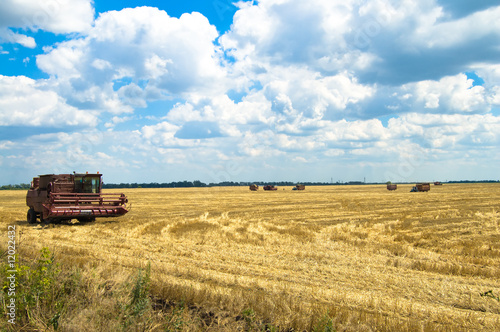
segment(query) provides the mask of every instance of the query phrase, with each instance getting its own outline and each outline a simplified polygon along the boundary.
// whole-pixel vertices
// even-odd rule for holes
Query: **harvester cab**
[[[123,215],[128,212],[126,208],[127,198],[123,193],[119,194],[111,193],[102,193],[102,174],[82,174],[74,173],[72,174],[53,174],[43,175],[33,178],[30,189],[28,190],[26,198],[26,203],[29,208],[27,216],[28,223],[35,223],[37,219],[49,222],[76,219],[82,222],[94,221],[98,217],[115,217]]]
[[[102,184],[101,179],[102,174],[74,174],[74,188],[75,192],[80,193],[101,193]]]

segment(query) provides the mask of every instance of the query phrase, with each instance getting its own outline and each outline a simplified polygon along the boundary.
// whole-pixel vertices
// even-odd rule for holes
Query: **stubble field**
[[[87,269],[106,269],[111,279],[120,271],[135,270],[151,263],[151,293],[157,300],[182,301],[198,308],[203,307],[216,318],[203,326],[205,330],[220,330],[249,313],[278,329],[311,330],[324,318],[335,330],[394,331],[441,331],[500,330],[500,302],[481,293],[500,294],[500,183],[432,186],[428,193],[410,193],[411,185],[399,185],[397,191],[389,192],[381,185],[306,187],[306,191],[292,191],[290,186],[275,192],[252,192],[246,187],[174,189],[142,189],[124,190],[131,205],[129,214],[115,219],[100,219],[90,224],[28,225],[26,220],[25,191],[0,191],[0,218],[3,229],[16,224],[21,255],[34,255],[43,247],[49,247],[61,262]],[[82,312],[69,320],[82,321],[92,319]]]

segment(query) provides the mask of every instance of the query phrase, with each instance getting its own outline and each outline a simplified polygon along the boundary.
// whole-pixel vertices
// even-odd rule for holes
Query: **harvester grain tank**
[[[98,217],[115,217],[123,215],[129,211],[126,208],[127,198],[124,194],[108,193],[102,193],[102,174],[80,174],[75,173],[71,174],[53,174],[43,175],[33,178],[30,189],[28,190],[26,198],[26,203],[29,208],[27,215],[27,219],[29,223],[35,223],[38,217],[40,221],[60,221],[76,219],[82,222],[94,221]]]
[[[387,184],[387,190],[392,191],[398,190],[397,189],[397,184]]]
[[[428,183],[417,183],[411,190],[411,192],[426,192],[430,190],[430,184]]]

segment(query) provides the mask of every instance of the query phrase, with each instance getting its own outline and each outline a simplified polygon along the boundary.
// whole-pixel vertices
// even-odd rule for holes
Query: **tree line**
[[[282,181],[272,182],[266,181],[242,182],[226,181],[215,183],[205,183],[198,180],[194,181],[187,181],[164,183],[122,183],[118,184],[110,183],[103,184],[102,188],[108,189],[117,188],[115,189],[126,188],[178,188],[201,187],[213,187],[236,186],[248,186],[252,184],[256,184],[260,186],[268,185],[285,186],[294,186],[298,184],[302,184],[308,186],[313,186],[332,185],[332,183],[324,182],[298,182]],[[361,182],[347,182],[345,183],[333,183],[335,185],[364,184]]]
[[[26,184],[22,183],[23,184],[9,185],[4,185],[0,187],[0,190],[26,190],[30,188],[30,184]]]

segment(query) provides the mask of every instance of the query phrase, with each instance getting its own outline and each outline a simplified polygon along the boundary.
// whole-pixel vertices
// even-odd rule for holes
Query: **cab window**
[[[82,176],[84,177],[75,177],[75,191],[81,193],[99,193],[100,178],[98,177],[86,176]]]

